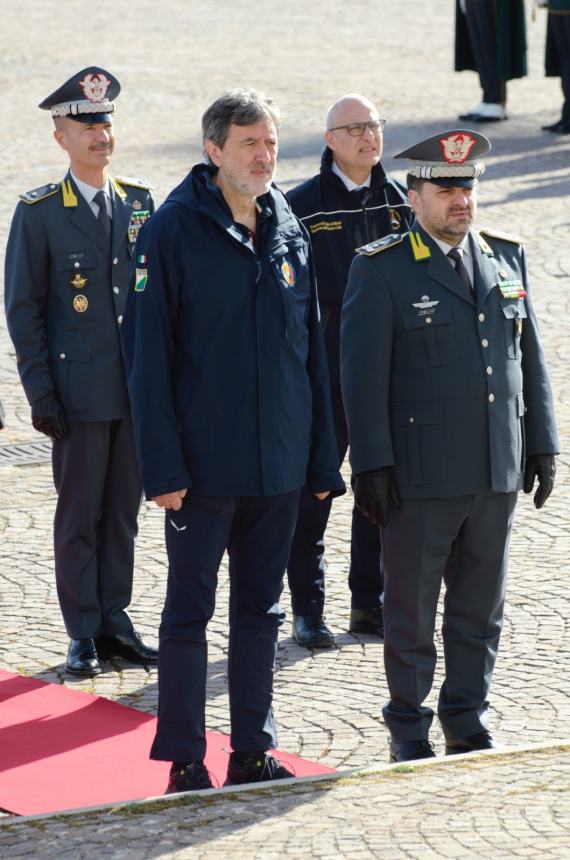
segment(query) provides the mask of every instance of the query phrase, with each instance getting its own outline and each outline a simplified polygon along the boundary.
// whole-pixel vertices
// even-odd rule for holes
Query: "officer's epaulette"
[[[478,228],[479,233],[490,237],[499,239],[519,245],[523,244],[523,240],[519,237],[515,235],[497,230],[493,229],[483,228]]]
[[[117,176],[113,179],[121,185],[123,185],[147,190],[152,190],[153,187],[148,181],[131,177]]]
[[[28,204],[34,204],[56,193],[59,188],[59,184],[50,183],[35,189],[24,193],[19,196],[21,200]]]
[[[356,249],[356,253],[372,256],[381,251],[383,251],[398,244],[402,241],[405,234],[390,234]]]

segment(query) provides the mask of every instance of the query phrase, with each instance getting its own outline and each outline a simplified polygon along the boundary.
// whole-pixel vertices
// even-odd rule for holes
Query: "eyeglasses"
[[[329,131],[333,131],[345,129],[351,137],[359,137],[363,136],[367,128],[368,128],[374,133],[382,132],[385,127],[387,120],[381,119],[364,122],[356,122],[341,126],[329,129]]]

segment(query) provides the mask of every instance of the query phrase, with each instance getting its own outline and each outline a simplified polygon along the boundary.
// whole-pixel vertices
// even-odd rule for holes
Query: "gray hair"
[[[274,101],[255,89],[233,89],[222,94],[205,112],[202,118],[202,132],[203,140],[209,139],[222,150],[228,137],[230,125],[247,126],[252,125],[264,120],[270,120],[278,130],[280,119],[280,112]]]

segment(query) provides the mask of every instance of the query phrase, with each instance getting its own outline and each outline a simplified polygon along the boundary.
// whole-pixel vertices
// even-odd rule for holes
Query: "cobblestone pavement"
[[[152,177],[159,202],[200,156],[199,121],[203,109],[226,87],[253,84],[273,94],[283,110],[279,179],[286,188],[317,171],[324,111],[333,100],[346,91],[362,91],[377,101],[387,118],[384,165],[402,177],[390,155],[424,136],[457,124],[456,114],[480,100],[475,74],[453,74],[451,3],[441,0],[419,5],[387,0],[265,2],[262,6],[221,0],[212,8],[192,0],[169,0],[158,7],[149,1],[102,0],[90,6],[21,0],[3,6],[0,63],[5,142],[0,173],[0,255],[18,193],[61,177],[65,163],[51,139],[50,119],[34,107],[50,90],[77,69],[95,62],[112,69],[124,85],[117,107],[115,172]],[[551,750],[509,758],[491,757],[404,772],[382,772],[348,780],[215,799],[136,817],[108,816],[77,829],[78,819],[53,820],[33,826],[8,820],[0,829],[0,855],[54,857],[183,857],[189,844],[195,857],[231,849],[233,856],[460,857],[519,856],[569,857],[568,813],[569,757],[554,746]],[[491,696],[493,729],[506,746],[561,743],[570,738],[568,551],[570,547],[568,496],[570,261],[570,140],[540,132],[540,126],[558,117],[561,99],[558,81],[543,78],[544,14],[529,26],[530,77],[509,85],[510,120],[487,128],[494,147],[480,191],[480,223],[522,234],[528,247],[535,299],[552,373],[563,445],[555,494],[540,514],[522,496],[513,541],[506,622]],[[337,634],[335,649],[313,653],[294,645],[287,620],[280,635],[275,698],[282,748],[339,768],[366,768],[386,762],[387,734],[379,714],[387,693],[382,668],[382,643],[346,633],[350,598],[347,587],[350,498],[337,501],[328,533],[327,618]],[[118,661],[94,681],[69,681],[62,672],[66,645],[54,587],[51,533],[54,499],[49,463],[28,466],[0,465],[0,667],[97,693],[148,712],[156,711],[156,674]],[[138,629],[149,637],[156,635],[165,584],[162,513],[147,503],[142,504],[132,616]],[[209,728],[227,732],[226,649],[227,577],[223,568],[216,614],[211,622],[207,720]],[[0,444],[35,440],[3,317],[0,321],[0,395],[9,414]],[[442,737],[434,726],[435,751],[442,752]]]

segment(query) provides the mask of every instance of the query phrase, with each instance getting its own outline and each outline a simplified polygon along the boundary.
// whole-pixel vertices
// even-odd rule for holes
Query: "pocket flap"
[[[88,344],[79,342],[73,343],[62,343],[56,346],[51,347],[50,352],[52,358],[62,361],[66,360],[87,363],[91,363],[91,351]]]
[[[402,318],[403,325],[406,330],[411,330],[446,324],[450,324],[453,320],[453,315],[451,307],[447,306],[436,305],[433,309],[411,309],[403,313]]]
[[[505,318],[512,319],[527,318],[527,313],[524,300],[520,299],[518,300],[508,301],[503,301],[502,306],[502,310]]]
[[[95,268],[97,264],[96,255],[92,253],[74,252],[69,254],[56,256],[55,263],[57,272],[75,270],[79,271],[87,269]]]
[[[442,407],[440,401],[426,401],[424,402],[415,402],[395,404],[392,409],[392,421],[395,426],[413,426],[414,424],[423,425],[437,425],[442,423]]]

